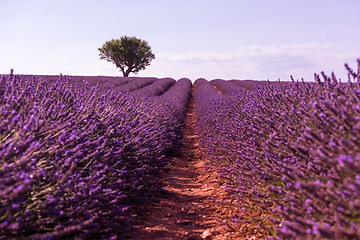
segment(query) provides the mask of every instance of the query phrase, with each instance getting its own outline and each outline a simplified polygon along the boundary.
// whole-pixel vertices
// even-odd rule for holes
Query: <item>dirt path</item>
[[[211,86],[221,95],[222,95],[222,92],[215,86]]]
[[[208,174],[203,168],[205,161],[198,147],[197,136],[195,132],[194,105],[193,97],[191,98],[186,118],[186,124],[183,133],[183,146],[180,150],[182,156],[174,158],[168,170],[161,179],[168,193],[150,206],[148,211],[140,220],[139,224],[135,227],[139,229],[128,238],[133,239],[228,239],[216,236],[219,230],[219,219],[218,215],[222,210],[220,205],[215,203],[213,199],[215,195],[220,194],[220,185],[215,174]]]
[[[138,229],[125,237],[127,239],[137,239],[141,240],[164,239],[198,240],[203,239],[209,240],[256,239],[265,239],[270,237],[269,231],[262,229],[258,224],[258,219],[264,218],[262,210],[253,203],[248,202],[248,208],[253,210],[246,213],[239,213],[239,209],[234,204],[233,200],[227,192],[223,191],[224,185],[216,173],[211,171],[205,171],[204,167],[207,160],[203,156],[198,143],[198,137],[195,130],[195,123],[194,112],[195,106],[193,98],[191,98],[186,117],[186,123],[183,132],[183,142],[180,152],[179,157],[175,157],[161,177],[161,181],[164,183],[166,194],[162,194],[158,201],[146,206],[147,212],[141,216],[139,223],[134,227]],[[231,220],[235,213],[241,216],[242,220],[240,229]],[[265,225],[272,226],[267,221]]]

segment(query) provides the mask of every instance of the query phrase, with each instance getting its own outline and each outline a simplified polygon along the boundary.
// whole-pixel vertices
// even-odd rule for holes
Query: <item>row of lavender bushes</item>
[[[265,225],[261,226],[269,230],[274,238],[287,239],[360,239],[360,60],[358,60],[359,70],[357,74],[346,65],[349,72],[349,81],[342,83],[334,75],[328,76],[323,73],[319,76],[315,74],[315,82],[296,82],[285,84],[272,83],[253,92],[242,92],[232,97],[222,96],[210,88],[210,84],[203,81],[195,82],[195,91],[197,128],[201,140],[200,144],[210,160],[209,164],[216,169],[226,184],[225,188],[230,195],[238,211],[232,220],[238,226],[236,230],[240,232],[244,219],[240,216],[249,211],[254,211],[254,205],[273,222],[272,226]],[[263,224],[263,219],[254,219],[254,223]]]
[[[168,90],[171,86],[175,84],[177,82],[173,79],[171,78],[162,78],[157,80],[151,84],[131,92],[132,95],[136,97],[143,97],[147,98],[150,97],[159,96],[161,95]]]
[[[220,91],[221,94],[227,96],[232,96],[243,92],[244,90],[243,88],[239,86],[232,83],[232,82],[221,79],[215,79],[210,81],[211,86],[213,86],[216,90]]]
[[[62,75],[60,72],[60,75],[40,75],[41,80],[45,81],[49,84],[53,84],[59,80],[59,78],[65,79],[69,80],[72,84],[82,88],[86,86],[86,87],[90,88],[96,86],[100,93],[104,93],[107,91],[119,91],[122,89],[122,85],[126,85],[125,84],[141,78],[137,77],[122,77],[100,76],[76,76]],[[25,80],[33,77],[33,75],[19,75],[20,80]]]
[[[136,78],[117,87],[116,91],[121,92],[132,92],[145,87],[152,84],[153,83],[159,79],[150,77],[148,78]]]
[[[128,230],[133,220],[131,216],[134,212],[133,207],[137,204],[143,204],[155,197],[159,188],[157,177],[159,172],[168,161],[167,153],[174,147],[173,143],[179,136],[185,110],[189,97],[190,90],[188,82],[180,81],[173,85],[177,92],[170,95],[167,103],[159,99],[151,101],[140,100],[127,94],[114,91],[100,94],[98,86],[93,88],[86,85],[81,87],[71,84],[70,80],[63,77],[57,82],[50,84],[36,77],[22,79],[12,75],[0,77],[0,238],[31,239],[50,239],[69,238],[88,239],[121,238]],[[127,89],[138,89],[139,81],[130,82],[124,84]]]

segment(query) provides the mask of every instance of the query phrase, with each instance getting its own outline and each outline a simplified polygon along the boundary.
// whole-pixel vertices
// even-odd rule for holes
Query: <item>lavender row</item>
[[[194,85],[195,89],[201,89],[201,91],[197,91],[197,94],[195,95],[194,96],[195,99],[200,98],[208,98],[210,99],[220,97],[220,93],[210,84],[210,82],[205,79],[202,78],[195,80]]]
[[[161,100],[166,101],[171,101],[168,103],[172,103],[174,105],[182,106],[180,107],[182,108],[186,107],[187,102],[189,99],[192,86],[192,81],[187,78],[182,78],[175,82],[166,92],[159,96],[160,101]]]
[[[174,79],[170,78],[163,78],[155,81],[151,84],[139,89],[132,92],[131,93],[132,96],[139,97],[149,97],[158,96],[162,94],[167,91],[170,87],[176,83],[176,82]]]
[[[245,91],[255,91],[265,86],[270,82],[266,81],[243,80],[231,80],[227,81],[220,79],[215,79],[210,81],[211,85],[221,92],[224,96],[233,96],[237,94],[241,94]],[[280,84],[284,84],[287,82],[271,82],[271,84],[274,85]]]
[[[123,85],[121,85],[111,90],[118,92],[131,92],[140,89],[149,85],[153,83],[157,80],[159,79],[155,78],[152,78],[148,77],[150,78],[135,78]]]
[[[45,81],[49,84],[53,84],[58,81],[65,81],[63,82],[69,81],[73,84],[83,88],[87,85],[87,87],[97,87],[101,93],[112,90],[118,91],[117,90],[120,86],[134,80],[139,79],[138,77],[121,77],[99,76],[77,76],[59,75],[61,76],[53,75],[41,75],[40,78]],[[20,79],[24,80],[35,77],[30,75],[19,75]]]
[[[242,88],[243,89],[250,91],[256,91],[257,89],[267,85],[268,83],[268,81],[260,80],[262,81],[254,80],[230,80],[229,82]]]
[[[229,81],[227,81],[220,79],[215,79],[210,81],[210,84],[221,92],[222,95],[229,96],[235,95],[238,93],[243,91],[243,88],[239,87],[241,86],[236,85]]]
[[[180,79],[165,92],[161,95],[155,98],[159,101],[165,104],[171,108],[171,111],[178,121],[178,123],[181,127],[176,130],[177,136],[181,136],[181,131],[184,126],[184,123],[186,112],[191,94],[192,84],[190,80],[186,78]],[[177,145],[180,143],[180,138],[174,140],[174,144]]]
[[[67,81],[60,81],[50,84],[35,77],[24,80],[13,76],[7,77],[3,76],[0,83],[0,209],[0,238],[23,238],[46,239],[73,238],[121,238],[128,229],[134,219],[130,216],[136,212],[135,205],[144,203],[156,195],[158,187],[156,176],[168,160],[166,155],[173,147],[174,139],[178,139],[180,124],[174,110],[166,104],[159,101],[142,101],[124,94],[113,92],[101,95],[96,88],[79,88]]]
[[[308,239],[320,238],[339,239],[360,239],[359,211],[360,183],[360,130],[359,126],[360,114],[360,74],[349,71],[354,79],[346,83],[339,82],[333,74],[330,78],[324,74],[322,82],[319,75],[315,75],[316,83],[270,84],[251,93],[241,94],[231,98],[208,99],[204,93],[207,89],[196,88],[196,107],[197,127],[201,140],[200,144],[210,159],[209,165],[219,173],[225,183],[224,187],[232,198],[231,202],[238,210],[231,221],[240,233],[250,211],[261,213],[253,221],[269,231],[275,238]]]
[[[97,86],[97,87],[101,93],[105,93],[107,91],[115,90],[115,92],[117,88],[121,88],[121,86],[139,78],[135,77],[114,77],[102,76],[98,77],[80,76],[65,76],[66,78],[70,80],[71,83],[76,84],[80,87],[85,87],[86,82],[90,87],[94,87]],[[42,78],[42,79],[47,81],[47,80]]]

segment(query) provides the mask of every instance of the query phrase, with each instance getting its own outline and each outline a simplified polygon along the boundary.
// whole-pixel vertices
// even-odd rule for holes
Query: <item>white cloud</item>
[[[258,45],[248,46],[243,46],[228,52],[202,51],[197,51],[185,53],[161,53],[156,55],[156,59],[146,71],[146,75],[152,74],[158,76],[167,75],[175,78],[186,77],[193,79],[203,77],[209,79],[219,78],[228,79],[264,79],[277,80],[278,77],[282,80],[289,80],[291,75],[299,79],[303,78],[308,81],[313,81],[313,74],[323,71],[330,74],[333,70],[337,76],[343,79],[346,79],[346,72],[344,68],[344,62],[351,64],[355,63],[356,58],[360,57],[360,49],[350,49],[345,45],[341,45],[328,42],[311,42],[303,44],[290,44],[270,45],[262,46]]]
[[[194,81],[198,78],[205,78],[209,80],[218,78],[227,79],[251,79],[262,80],[266,79],[275,80],[279,78],[285,81],[290,80],[290,74],[296,79],[303,78],[307,81],[314,81],[313,74],[323,71],[329,75],[333,70],[337,77],[347,81],[347,74],[343,64],[346,62],[355,69],[356,59],[360,57],[360,44],[356,50],[345,44],[337,44],[330,42],[311,42],[302,44],[256,45],[239,47],[230,51],[198,51],[179,53],[156,53],[156,59],[143,71],[139,72],[138,76],[172,77],[176,79],[187,77]],[[9,57],[0,59],[1,73],[8,73],[12,67],[16,73],[49,74],[57,74],[61,73],[71,75],[105,75],[122,76],[121,72],[111,63],[99,59],[98,54],[93,52],[89,53],[85,47],[75,52],[66,51],[62,49],[49,51],[45,51],[40,54],[35,51],[25,51],[21,57],[11,54],[11,50],[0,47],[0,51]]]

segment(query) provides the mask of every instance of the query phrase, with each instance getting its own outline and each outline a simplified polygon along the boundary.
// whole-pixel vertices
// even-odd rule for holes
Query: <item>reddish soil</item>
[[[222,94],[220,90],[215,86],[212,87],[221,95]]]
[[[135,227],[140,229],[131,235],[131,239],[203,239],[199,236],[208,229],[212,232],[215,227],[219,225],[216,215],[216,207],[213,200],[210,198],[214,193],[214,188],[213,184],[209,184],[208,180],[211,176],[203,170],[205,159],[201,158],[201,153],[198,148],[197,137],[194,127],[195,123],[194,114],[194,106],[193,99],[191,99],[186,118],[186,124],[183,133],[183,145],[180,150],[181,156],[174,158],[168,170],[164,174],[161,179],[164,184],[168,194],[160,198],[158,202],[153,203],[149,208],[150,209],[140,220],[139,224]]]
[[[193,97],[191,98],[186,117],[186,123],[183,133],[183,145],[180,150],[181,156],[174,158],[168,168],[161,177],[161,181],[163,182],[168,193],[161,196],[159,200],[146,207],[149,210],[141,217],[133,232],[128,234],[127,239],[182,239],[186,240],[207,239],[219,240],[230,239],[258,239],[269,235],[264,230],[260,230],[257,225],[248,223],[244,226],[244,230],[241,234],[231,226],[230,220],[233,216],[236,210],[232,204],[223,204],[231,201],[227,194],[223,189],[223,182],[215,172],[206,171],[204,167],[207,161],[200,150],[198,142],[198,137],[195,130],[194,105]],[[251,214],[245,218],[252,220],[253,216]]]

